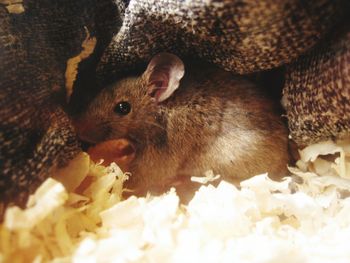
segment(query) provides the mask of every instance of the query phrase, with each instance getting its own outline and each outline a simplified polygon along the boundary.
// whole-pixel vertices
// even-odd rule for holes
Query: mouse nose
[[[124,138],[120,138],[122,139],[111,140],[103,142],[91,147],[87,151],[93,161],[98,162],[102,159],[104,160],[103,163],[104,165],[108,165],[114,161],[123,171],[128,171],[130,162],[135,159],[136,150],[135,146],[128,140]]]
[[[80,120],[74,119],[76,120],[72,120],[73,125],[75,128],[76,133],[78,138],[83,141],[89,143],[95,144],[102,141],[107,137],[108,133],[108,131],[102,127],[98,127],[98,124],[94,122],[85,120]]]

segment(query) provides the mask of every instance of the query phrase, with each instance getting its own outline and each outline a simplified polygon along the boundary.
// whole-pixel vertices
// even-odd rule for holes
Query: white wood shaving
[[[87,176],[95,180],[83,193],[67,192],[61,183],[49,178],[32,198],[27,209],[22,211],[15,207],[7,209],[5,219],[0,228],[0,262],[178,262],[316,262],[350,262],[350,252],[348,245],[350,234],[350,182],[346,176],[341,176],[344,166],[347,174],[349,163],[347,158],[340,158],[330,161],[320,156],[330,153],[342,153],[347,156],[350,144],[337,142],[331,143],[327,142],[321,147],[304,149],[304,153],[309,156],[299,162],[301,168],[291,167],[290,170],[298,180],[288,177],[280,182],[270,180],[266,174],[258,175],[242,182],[239,188],[222,180],[217,187],[210,185],[201,187],[187,206],[181,205],[174,189],[161,196],[133,197],[121,201],[122,184],[127,178],[115,164],[108,169],[90,162]],[[81,158],[77,162],[86,165],[86,158]],[[36,210],[36,217],[25,216]],[[204,177],[216,178],[213,173]],[[75,169],[80,166],[76,163],[71,165]],[[321,177],[316,171],[323,173]]]

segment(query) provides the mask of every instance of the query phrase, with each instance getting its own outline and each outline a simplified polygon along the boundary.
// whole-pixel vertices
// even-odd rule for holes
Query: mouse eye
[[[127,115],[131,110],[131,106],[129,102],[123,101],[118,103],[117,104],[114,109],[114,112],[120,115]]]

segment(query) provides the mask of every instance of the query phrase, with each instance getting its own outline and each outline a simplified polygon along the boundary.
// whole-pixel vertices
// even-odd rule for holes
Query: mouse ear
[[[149,89],[149,94],[154,97],[157,102],[161,102],[165,100],[171,96],[175,90],[179,87],[180,81],[184,75],[184,65],[180,58],[175,55],[169,53],[160,53],[153,57],[149,63],[147,68],[143,75],[147,82],[147,86]]]

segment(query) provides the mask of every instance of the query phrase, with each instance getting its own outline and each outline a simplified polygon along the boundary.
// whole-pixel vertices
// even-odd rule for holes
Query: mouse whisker
[[[157,123],[150,121],[145,121],[145,123],[149,124],[158,128],[163,129],[161,130],[166,130],[166,128]]]
[[[106,121],[101,121],[98,125],[99,127],[103,127],[110,126],[108,125],[112,122],[109,120],[104,120]]]
[[[141,140],[137,137],[130,134],[127,136],[134,142],[140,145],[142,144],[142,140]]]

